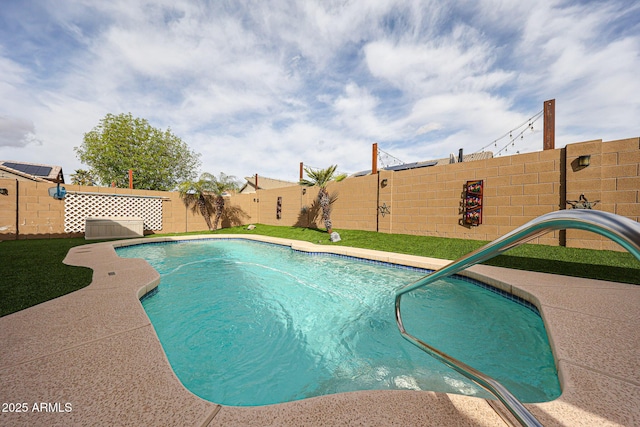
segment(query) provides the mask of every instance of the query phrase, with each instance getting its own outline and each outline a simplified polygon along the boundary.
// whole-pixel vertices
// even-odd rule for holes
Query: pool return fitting
[[[579,229],[594,232],[610,239],[619,244],[640,261],[640,223],[625,217],[602,211],[586,210],[562,210],[549,213],[532,220],[509,233],[420,279],[397,290],[395,301],[395,313],[397,325],[403,337],[442,363],[468,378],[500,400],[521,425],[529,427],[541,427],[542,425],[525,407],[520,401],[495,379],[454,358],[408,333],[403,325],[401,313],[401,297],[405,294],[489,259],[551,231],[567,229]]]

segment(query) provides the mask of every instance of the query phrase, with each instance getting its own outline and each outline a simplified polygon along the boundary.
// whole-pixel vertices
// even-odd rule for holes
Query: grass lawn
[[[73,239],[21,240],[0,242],[0,259],[3,265],[0,281],[0,317],[74,291],[88,285],[93,274],[90,269],[63,265],[62,261],[71,247],[93,242],[78,238]],[[489,265],[629,283],[640,284],[640,262],[627,252],[604,251],[537,245],[523,245],[484,263]],[[330,242],[328,234],[322,230],[292,227],[259,225],[252,232],[243,227],[235,227],[218,230],[214,234],[256,234],[300,240],[325,245],[339,245],[454,260],[488,243],[483,241],[391,234],[352,230],[338,230],[343,240],[335,243]],[[200,232],[188,234],[206,234],[210,232]]]
[[[87,268],[68,266],[61,262],[72,247],[88,243],[84,238],[70,238],[68,239],[55,239],[4,241],[0,242],[0,258],[2,265],[0,280],[0,316],[12,313],[71,292],[86,286],[92,281],[92,270]]]

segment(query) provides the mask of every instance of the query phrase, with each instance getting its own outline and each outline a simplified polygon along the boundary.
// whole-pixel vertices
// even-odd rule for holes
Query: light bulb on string
[[[502,136],[494,140],[493,143],[496,150],[496,156],[500,155],[503,150],[504,152],[504,147],[497,151],[497,141],[501,140],[508,135],[511,140],[506,144],[509,145],[509,142],[513,142],[515,138],[519,135],[521,140],[524,139],[523,135],[526,129],[524,129],[519,132],[517,131],[526,126],[534,133],[534,125],[536,121],[543,117],[544,111],[542,110],[523,122],[517,127],[513,128],[507,132]],[[491,143],[481,148],[479,151],[484,152],[491,144]],[[516,137],[513,136],[513,132],[517,132]]]

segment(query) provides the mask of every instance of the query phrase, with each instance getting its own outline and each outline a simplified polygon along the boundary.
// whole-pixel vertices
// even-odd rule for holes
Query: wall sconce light
[[[381,188],[385,188],[386,187],[388,183],[388,179],[383,179],[381,182]]]
[[[8,189],[6,188],[0,188],[0,195],[8,195]]]
[[[582,155],[578,157],[578,165],[581,167],[586,167],[590,165],[590,155]]]
[[[303,188],[302,190],[302,194],[305,195],[306,193],[306,188]]]

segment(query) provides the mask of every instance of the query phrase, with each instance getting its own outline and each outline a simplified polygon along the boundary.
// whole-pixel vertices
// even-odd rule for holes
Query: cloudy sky
[[[67,182],[75,169],[84,168],[73,150],[107,113],[128,113],[147,119],[154,128],[170,129],[202,157],[202,172],[224,172],[241,178],[253,174],[296,181],[300,162],[319,168],[338,163],[340,171],[355,172],[371,168],[371,144],[377,142],[383,151],[405,162],[447,157],[462,147],[467,154],[486,148],[505,155],[542,150],[542,118],[529,127],[527,121],[538,113],[547,99],[556,99],[556,147],[592,139],[610,140],[640,136],[640,3],[626,0],[591,1],[487,0],[450,1],[408,0],[276,0],[272,1],[190,0],[3,0],[0,9],[0,159],[62,165]],[[510,146],[509,131],[525,123],[511,134],[515,140]]]

